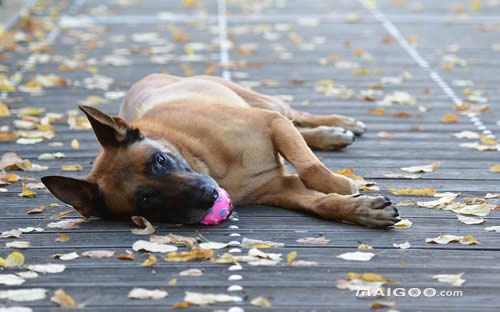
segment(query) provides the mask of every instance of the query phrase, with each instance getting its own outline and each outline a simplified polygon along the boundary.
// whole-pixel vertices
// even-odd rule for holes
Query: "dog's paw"
[[[393,206],[389,198],[381,196],[369,196],[358,194],[352,196],[353,214],[349,217],[348,221],[371,227],[384,227],[391,226],[400,221],[398,210]]]
[[[366,132],[366,125],[361,121],[348,117],[346,117],[342,124],[340,126],[347,130],[352,132],[353,133],[357,136],[361,136],[362,134]]]
[[[314,148],[325,150],[332,150],[341,149],[353,144],[355,140],[355,136],[353,132],[337,127],[324,126],[320,126],[308,130],[310,135],[316,137],[315,144]]]

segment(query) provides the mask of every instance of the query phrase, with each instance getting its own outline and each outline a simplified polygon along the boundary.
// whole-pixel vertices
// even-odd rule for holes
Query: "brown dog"
[[[89,176],[84,180],[55,176],[43,177],[42,181],[57,198],[71,205],[84,216],[121,217],[140,215],[153,219],[181,223],[198,223],[207,213],[217,196],[217,184],[226,189],[236,204],[263,204],[312,213],[327,219],[338,220],[370,226],[390,226],[399,220],[398,212],[387,198],[360,195],[354,183],[346,177],[333,173],[319,161],[310,148],[329,149],[341,148],[352,143],[356,134],[364,133],[364,124],[340,115],[318,116],[295,111],[280,99],[258,93],[217,77],[204,76],[184,78],[161,74],[153,74],[136,83],[129,91],[121,107],[120,117],[112,117],[92,107],[81,107],[87,116],[102,147]],[[286,159],[297,171],[297,175],[287,175],[281,158]]]

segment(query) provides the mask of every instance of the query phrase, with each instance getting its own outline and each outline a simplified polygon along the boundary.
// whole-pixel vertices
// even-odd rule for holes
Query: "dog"
[[[343,148],[353,142],[355,135],[361,135],[365,130],[364,124],[351,118],[339,115],[318,116],[294,110],[280,98],[261,94],[221,78],[209,76],[179,77],[163,74],[152,74],[135,83],[128,92],[121,106],[119,117],[112,117],[93,107],[81,106],[81,110],[85,113],[102,148],[87,179],[80,179],[58,176],[43,176],[42,181],[57,198],[74,207],[83,217],[122,218],[139,215],[152,220],[186,224],[200,223],[218,196],[218,185],[226,189],[235,204],[263,204],[314,214],[322,218],[370,226],[391,226],[400,220],[398,212],[387,197],[361,195],[351,179],[332,172],[316,157],[310,148],[326,150]],[[283,159],[290,163],[298,174],[287,174]]]

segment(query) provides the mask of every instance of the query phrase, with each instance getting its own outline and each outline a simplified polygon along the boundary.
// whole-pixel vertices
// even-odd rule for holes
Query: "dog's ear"
[[[94,132],[98,140],[103,147],[117,146],[121,144],[127,144],[141,139],[143,137],[138,128],[133,128],[128,125],[122,117],[112,117],[101,111],[100,110],[90,106],[82,106],[84,105],[78,107],[85,113],[91,124]]]
[[[98,188],[97,184],[84,180],[76,179],[68,177],[58,176],[46,176],[41,178],[44,185],[49,189],[52,194],[60,200],[70,205],[84,217],[97,216],[96,208],[98,193]]]

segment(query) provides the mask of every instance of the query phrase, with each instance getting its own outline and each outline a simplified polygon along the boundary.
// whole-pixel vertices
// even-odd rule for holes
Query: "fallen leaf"
[[[39,276],[36,272],[30,271],[25,271],[21,272],[16,272],[15,274],[20,277],[24,279],[31,279],[38,278]]]
[[[134,288],[128,293],[128,298],[135,299],[152,299],[157,300],[165,298],[168,296],[168,292],[162,289],[152,289],[152,290],[141,288]]]
[[[396,306],[396,302],[392,301],[376,301],[371,304],[371,308],[377,309],[378,308],[395,308]]]
[[[205,242],[199,244],[199,247],[203,249],[213,249],[215,250],[225,248],[231,246],[227,243],[215,242]]]
[[[87,251],[82,253],[82,257],[83,256],[94,259],[106,258],[110,258],[114,256],[115,252],[116,251],[104,250],[90,250],[92,251]]]
[[[135,260],[135,256],[134,253],[131,252],[127,250],[126,253],[127,254],[120,254],[116,257],[119,259],[122,260],[129,260],[133,261]]]
[[[38,264],[34,265],[26,265],[27,269],[38,273],[44,273],[42,274],[49,273],[60,273],[64,271],[66,267],[65,265],[59,264]]]
[[[392,138],[392,135],[386,131],[381,131],[377,133],[377,136],[383,138]]]
[[[393,113],[392,115],[393,117],[402,118],[411,118],[412,116],[411,114],[404,112],[399,112],[397,113]]]
[[[500,194],[488,193],[487,193],[484,198],[487,199],[500,198]]]
[[[500,145],[487,145],[479,144],[478,142],[475,142],[471,143],[463,143],[459,145],[461,147],[475,149],[481,151],[495,151],[500,150]]]
[[[78,256],[77,252],[70,252],[72,253],[60,254],[54,254],[52,257],[60,260],[67,261],[73,260],[79,258],[79,254]]]
[[[240,300],[240,297],[223,294],[200,293],[188,291],[185,291],[184,301],[189,303],[203,306],[212,304],[230,302],[235,302]]]
[[[190,307],[191,303],[189,302],[182,302],[174,304],[171,306],[174,308],[186,308]]]
[[[459,243],[464,245],[479,244],[479,242],[471,235],[462,236],[448,235],[440,235],[440,236],[433,238],[426,238],[426,242],[430,243],[443,244],[447,244],[451,242],[459,242]]]
[[[72,210],[68,210],[57,213],[53,215],[49,216],[49,219],[58,219],[66,216],[75,212],[75,210],[71,209]],[[75,220],[68,220],[71,222],[75,222],[78,220],[85,220],[83,221],[77,221],[80,223],[86,221],[84,222],[88,221],[84,219],[77,219]],[[55,204],[52,204],[48,206],[50,207],[54,207],[57,206],[57,204],[54,205],[56,206],[52,206]]]
[[[31,289],[26,289],[4,290],[0,290],[0,299],[4,299],[18,302],[29,301],[35,301],[45,299],[47,290],[40,288],[33,288]]]
[[[261,296],[260,296],[251,300],[250,303],[251,305],[263,307],[272,307],[272,304],[265,298]]]
[[[154,226],[145,218],[141,216],[132,216],[131,218],[134,223],[138,226],[144,228],[138,229],[131,229],[131,233],[138,235],[149,235],[155,232],[156,230]]]
[[[480,138],[481,143],[488,145],[496,145],[498,142],[498,140],[490,137],[488,135],[482,134],[481,133]],[[499,164],[498,166],[500,166]]]
[[[298,243],[313,244],[327,244],[331,241],[322,236],[318,237],[306,237],[296,240]]]
[[[6,245],[7,248],[20,248],[18,249],[29,248],[30,246],[30,242],[28,241],[14,241],[10,242],[7,242]]]
[[[431,172],[436,169],[440,167],[440,163],[441,162],[437,161],[429,165],[416,166],[400,168],[403,172],[404,171],[411,173],[426,173]]]
[[[80,228],[79,224],[82,223],[88,222],[88,220],[87,219],[79,218],[80,219],[75,219],[65,220],[57,222],[52,222],[48,224],[47,225],[48,228],[56,228],[66,230],[75,229]],[[73,210],[70,211],[73,212]]]
[[[404,174],[392,173],[384,173],[384,176],[388,178],[395,179],[412,179],[412,180],[421,178],[421,176],[419,175]]]
[[[485,222],[486,220],[483,218],[475,218],[461,215],[457,215],[458,219],[461,223],[468,224],[480,224]]]
[[[193,248],[192,251],[178,252],[171,252],[166,255],[163,259],[168,262],[185,262],[195,260],[207,260],[211,259],[214,253],[215,252],[211,249],[207,249]]]
[[[373,247],[369,245],[365,244],[362,244],[358,246],[358,249],[371,249],[369,250],[373,249]]]
[[[61,168],[64,171],[82,171],[83,169],[83,167],[81,165],[77,164],[73,165],[62,165]]]
[[[61,307],[72,308],[76,307],[76,304],[71,296],[67,295],[64,290],[61,288],[57,290],[56,290],[51,298],[51,302],[58,304]]]
[[[494,165],[490,167],[489,171],[495,173],[500,173],[500,164],[496,164],[498,165]]]
[[[384,115],[385,113],[385,109],[382,107],[377,107],[379,108],[371,109],[368,110],[370,114],[375,115],[379,115],[377,116]]]
[[[22,193],[18,194],[19,197],[27,197],[31,198],[36,197],[36,193],[32,191],[24,184],[22,185],[23,189]]]
[[[459,120],[458,116],[455,114],[446,114],[441,120],[441,122],[446,123],[457,123]]]
[[[453,132],[453,136],[460,139],[478,139],[480,138],[480,134],[476,132],[470,131],[460,131],[462,132],[454,133]]]
[[[484,231],[491,232],[500,232],[500,226],[490,226],[492,227],[488,227],[484,228]]]
[[[397,244],[398,243],[393,243],[393,247],[403,249],[407,249],[411,247],[411,245],[408,241],[403,243]]]
[[[250,239],[245,237],[242,240],[241,247],[244,248],[254,248],[259,245],[265,245],[269,247],[267,248],[282,248],[286,245],[285,244],[271,241],[267,241],[254,239]]]
[[[46,207],[45,205],[42,205],[38,208],[32,209],[28,211],[27,210],[27,214],[31,214],[40,213],[44,212],[44,211]]]
[[[404,200],[402,201],[397,203],[396,206],[401,206],[399,207],[408,206],[412,206],[416,204],[414,200]]]
[[[431,196],[435,194],[436,194],[436,190],[428,188],[429,189],[417,189],[410,188],[406,189],[389,189],[388,191],[396,195],[418,196]]]
[[[24,283],[25,281],[26,280],[22,278],[13,274],[0,274],[0,285],[8,285],[6,286],[20,285]]]
[[[70,239],[71,238],[66,235],[58,233],[58,238],[55,240],[58,242],[66,242],[70,240]]]
[[[190,269],[182,271],[178,274],[181,276],[202,276],[203,274],[202,270],[198,269]]]
[[[473,205],[460,205],[451,209],[451,211],[464,215],[478,216],[485,217],[483,216],[488,216],[490,214],[492,205],[487,204],[489,203],[483,203],[485,204]]]
[[[465,282],[465,281],[462,277],[464,273],[462,272],[463,273],[455,274],[445,274],[433,275],[431,278],[436,279],[440,282],[448,283],[452,286],[458,287],[462,286]]]
[[[132,249],[136,251],[141,251],[156,252],[163,253],[172,252],[177,250],[177,247],[175,246],[164,244],[140,240],[138,241],[137,241],[133,244]]]
[[[77,139],[73,139],[71,142],[71,145],[73,149],[79,149],[80,145],[78,140]]]
[[[24,263],[24,256],[22,253],[18,252],[13,252],[8,255],[6,259],[0,258],[0,266],[8,268],[9,267],[21,267]]]
[[[157,262],[157,258],[153,255],[149,255],[148,259],[144,260],[142,264],[141,265],[141,266],[146,267],[150,267],[155,263]]]
[[[172,234],[173,233],[169,233],[167,236],[163,236],[151,235],[149,239],[151,242],[164,244],[175,243],[183,244],[190,248],[194,247],[194,246],[199,240],[199,238],[195,237],[190,237]]]
[[[20,238],[22,236],[22,232],[20,230],[16,229],[8,231],[6,231],[1,233],[0,238]]]
[[[395,228],[408,228],[412,226],[412,222],[408,219],[403,219],[392,226]]]
[[[442,209],[450,204],[456,199],[459,194],[449,194],[448,196],[444,196],[437,200],[431,201],[421,202],[417,202],[417,206],[419,207],[428,208],[433,208]],[[438,194],[434,194],[435,197]]]
[[[368,261],[374,257],[375,255],[374,253],[368,252],[362,252],[356,251],[358,252],[352,252],[344,253],[340,255],[337,256],[337,258],[340,258],[345,260],[360,261]]]

